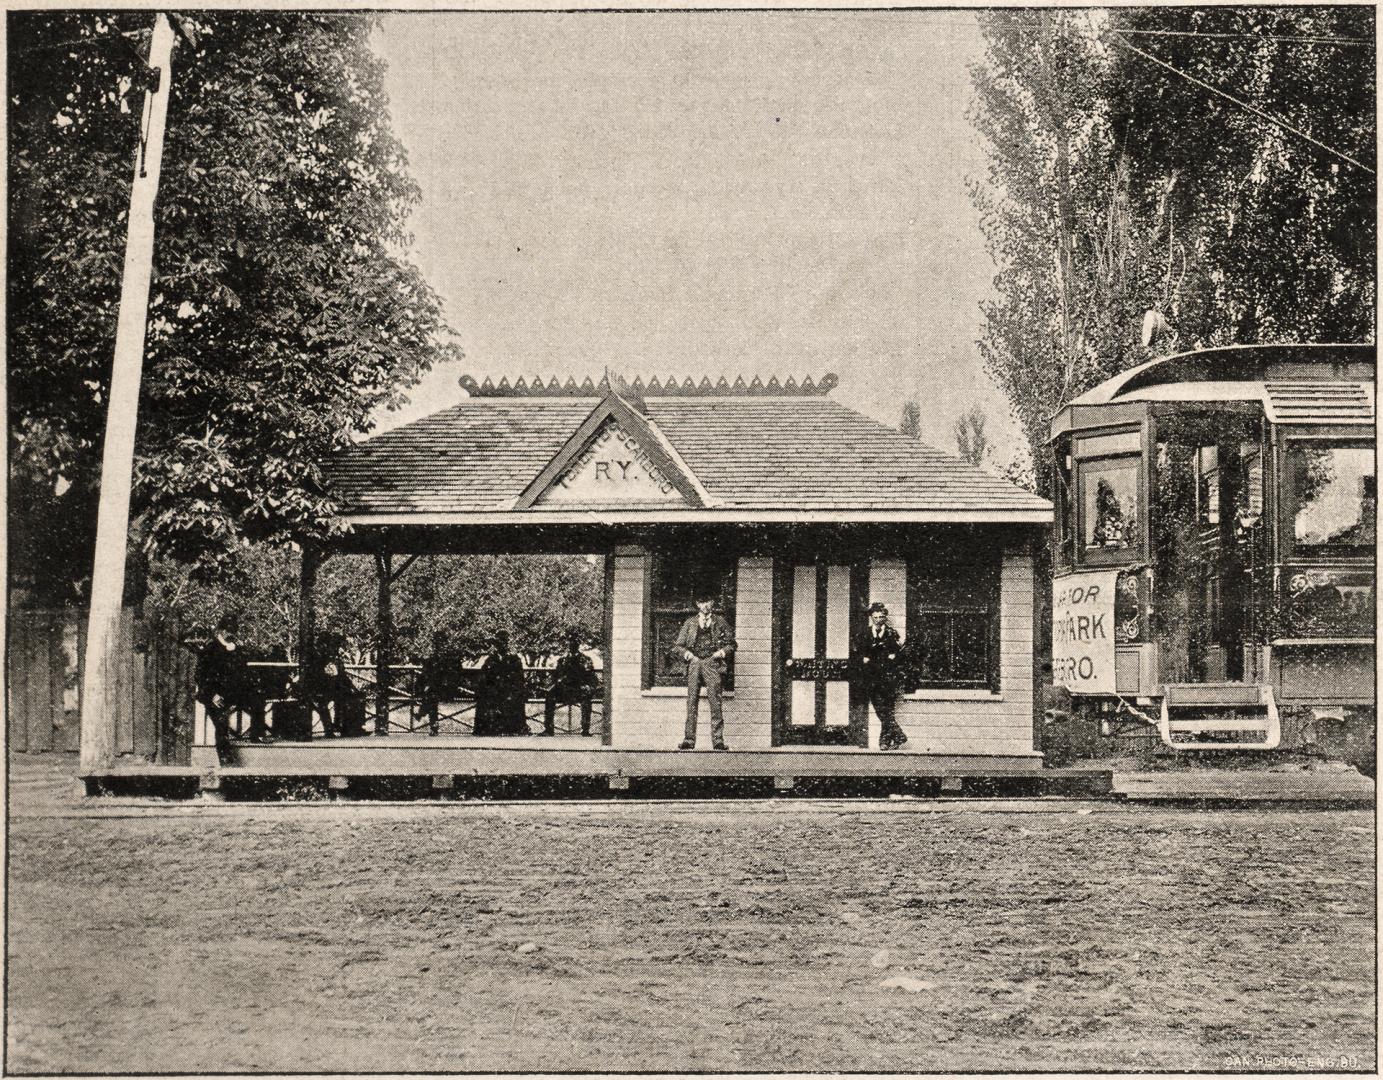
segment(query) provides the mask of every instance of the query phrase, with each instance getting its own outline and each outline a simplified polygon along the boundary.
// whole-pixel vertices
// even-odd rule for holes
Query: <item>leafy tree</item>
[[[920,407],[917,399],[908,399],[903,406],[899,427],[901,433],[916,439],[921,439]]]
[[[1372,8],[1336,7],[1115,9],[1102,24],[1083,11],[996,10],[979,16],[987,44],[986,60],[974,69],[974,122],[991,147],[989,175],[971,188],[996,265],[995,300],[986,304],[982,355],[1028,437],[1039,492],[1051,491],[1045,444],[1048,418],[1081,391],[1149,356],[1139,340],[1143,312],[1152,307],[1168,317],[1181,348],[1232,342],[1370,339],[1375,295],[1375,178],[1349,161],[1372,163],[1376,139]],[[1331,147],[1329,151],[1169,70],[1150,55]]]
[[[1239,342],[1366,340],[1372,335],[1376,289],[1376,178],[1372,171],[1376,141],[1374,8],[1341,5],[1304,7],[1141,8],[1112,11],[1106,35],[1113,48],[1107,91],[1110,129],[1129,157],[1132,212],[1155,226],[1162,270],[1159,300],[1184,347]],[[1165,68],[1159,60],[1328,145],[1329,151]]]
[[[205,570],[223,566],[239,545],[318,528],[333,508],[318,486],[317,460],[345,444],[449,348],[438,300],[405,257],[407,216],[418,195],[389,122],[380,61],[369,51],[370,17],[324,13],[207,11],[191,17],[198,44],[177,49],[157,219],[157,236],[135,469],[134,530],[144,553],[190,561]],[[9,21],[9,326],[11,567],[40,601],[59,602],[77,597],[91,565],[101,441],[125,236],[125,212],[142,99],[140,40],[150,22],[143,14],[13,13]]]
[[[989,440],[985,429],[987,425],[987,416],[980,406],[974,404],[955,422],[954,431],[958,452],[962,458],[977,466],[983,464],[989,452]]]

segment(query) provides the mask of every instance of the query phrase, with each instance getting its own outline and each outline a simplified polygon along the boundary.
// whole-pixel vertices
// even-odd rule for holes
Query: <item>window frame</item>
[[[1296,475],[1297,463],[1293,451],[1304,446],[1332,449],[1355,449],[1365,451],[1374,461],[1375,506],[1374,513],[1376,530],[1377,522],[1376,494],[1377,464],[1374,442],[1365,438],[1346,435],[1307,435],[1303,436],[1289,436],[1283,440],[1281,452],[1282,472],[1279,490],[1281,507],[1279,517],[1282,539],[1289,558],[1296,560],[1329,559],[1354,559],[1371,562],[1375,556],[1375,544],[1303,544],[1296,538],[1296,518],[1299,509],[1296,498]]]
[[[924,596],[924,581],[937,576],[937,565],[946,565],[949,572],[956,573],[968,567],[973,571],[976,567],[953,549],[908,558],[906,562],[906,590],[907,636],[910,642],[920,640],[919,630],[941,616],[948,619],[946,634],[948,657],[946,668],[952,674],[945,678],[924,678],[920,675],[909,689],[925,691],[942,690],[988,691],[993,694],[1001,693],[1000,673],[1002,586],[1004,556],[1001,548],[984,549],[990,565],[980,568],[985,576],[984,586],[985,603],[941,603]],[[979,617],[986,619],[983,638],[986,650],[983,673],[977,678],[955,678],[956,654],[954,618],[958,617]]]
[[[1076,459],[1074,473],[1074,506],[1076,526],[1073,548],[1077,566],[1119,566],[1143,561],[1148,529],[1148,516],[1144,486],[1144,461],[1142,452],[1124,452]],[[1135,495],[1139,517],[1137,522],[1140,533],[1138,542],[1118,549],[1091,549],[1086,543],[1085,477],[1090,472],[1108,468],[1112,465],[1128,469],[1133,473]]]
[[[686,675],[661,671],[658,644],[655,631],[659,617],[674,617],[680,622],[697,613],[694,598],[689,596],[676,606],[657,603],[657,576],[660,563],[668,559],[685,566],[690,562],[695,566],[686,570],[687,576],[695,580],[703,580],[718,568],[722,583],[715,611],[727,620],[734,634],[736,623],[738,572],[738,556],[722,554],[708,559],[698,550],[691,559],[684,552],[650,551],[645,559],[642,635],[643,640],[641,686],[644,691],[666,688],[686,688]],[[726,693],[734,691],[735,657],[730,655],[722,685]]]

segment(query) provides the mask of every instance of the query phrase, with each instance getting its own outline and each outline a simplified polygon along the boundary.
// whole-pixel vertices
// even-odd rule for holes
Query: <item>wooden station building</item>
[[[373,554],[379,573],[381,649],[377,725],[387,730],[392,579],[405,560],[437,554],[581,554],[604,559],[603,721],[585,738],[534,739],[412,734],[238,747],[238,767],[262,774],[356,776],[580,775],[609,777],[612,788],[639,776],[774,776],[786,788],[795,776],[1030,776],[1043,765],[1035,744],[1034,549],[1053,516],[1048,501],[841,405],[829,396],[838,380],[830,374],[819,381],[649,382],[463,384],[470,396],[449,408],[362,442],[326,464],[325,473],[347,530],[304,552],[304,645],[315,638],[311,587],[319,561],[337,554]],[[708,703],[701,703],[699,750],[678,752],[685,716],[685,668],[668,651],[697,594],[709,588],[738,639],[724,698],[726,753],[710,751]],[[921,644],[926,660],[898,703],[897,718],[909,740],[902,751],[879,752],[879,718],[850,691],[846,658],[873,601],[884,601],[899,635]]]

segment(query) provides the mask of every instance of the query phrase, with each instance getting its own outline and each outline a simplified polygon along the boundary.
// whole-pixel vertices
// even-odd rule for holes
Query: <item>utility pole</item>
[[[131,189],[127,238],[104,441],[96,541],[81,702],[80,767],[85,774],[114,763],[116,714],[110,694],[115,669],[125,578],[134,449],[152,270],[155,203],[158,189],[170,86],[174,30],[166,13],[156,14],[148,56],[148,76]]]

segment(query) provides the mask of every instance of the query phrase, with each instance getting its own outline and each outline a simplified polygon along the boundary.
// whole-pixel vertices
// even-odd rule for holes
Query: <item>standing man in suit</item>
[[[737,647],[729,622],[714,612],[714,597],[704,590],[696,599],[698,613],[684,621],[673,647],[673,654],[687,661],[687,715],[684,739],[678,749],[694,750],[696,742],[700,687],[705,685],[711,716],[713,749],[727,750],[723,736],[722,685],[728,659]]]
[[[873,602],[869,609],[869,623],[856,640],[852,665],[853,686],[874,708],[881,722],[879,750],[893,750],[905,745],[907,738],[895,720],[895,703],[902,678],[904,662],[903,646],[898,634],[888,623],[888,609],[882,602]]]
[[[198,700],[204,707],[213,727],[218,760],[221,765],[232,764],[234,759],[230,746],[230,714],[244,703],[249,691],[250,676],[244,652],[238,645],[238,625],[234,616],[227,615],[220,619],[212,639],[199,654],[196,677]]]

